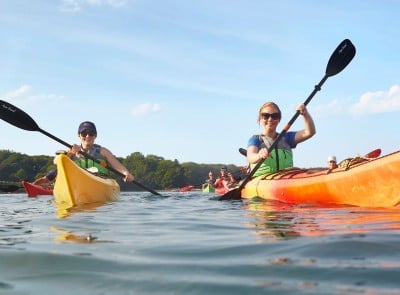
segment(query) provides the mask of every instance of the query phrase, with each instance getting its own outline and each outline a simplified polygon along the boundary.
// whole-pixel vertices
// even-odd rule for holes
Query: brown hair
[[[275,107],[278,111],[281,116],[281,111],[277,104],[273,102],[269,101],[269,102],[264,103],[260,108],[258,113],[257,122],[260,123],[261,117],[261,113],[264,108],[270,106]]]

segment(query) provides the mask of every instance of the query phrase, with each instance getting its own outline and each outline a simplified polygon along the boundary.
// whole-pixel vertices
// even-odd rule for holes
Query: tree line
[[[233,165],[217,164],[200,164],[192,162],[181,163],[177,160],[168,160],[155,155],[149,155],[145,156],[139,152],[133,152],[125,158],[117,157],[135,177],[137,181],[148,187],[158,190],[169,190],[179,188],[188,185],[193,185],[197,188],[201,187],[208,175],[208,171],[212,171],[215,175],[219,175],[220,166],[227,166],[228,170],[234,173],[239,173],[241,167]],[[18,183],[23,180],[27,180],[31,182],[40,177],[45,176],[49,170],[56,168],[53,162],[54,157],[43,155],[28,155],[8,150],[0,150],[0,181],[14,182]],[[121,190],[142,190],[133,184],[125,184],[119,176],[114,176],[121,185]]]

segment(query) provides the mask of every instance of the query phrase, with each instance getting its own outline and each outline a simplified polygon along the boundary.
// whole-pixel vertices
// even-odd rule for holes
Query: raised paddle
[[[377,149],[376,149],[370,152],[363,156],[365,158],[371,159],[379,157],[381,153],[381,149],[379,148]]]
[[[304,105],[307,105],[318,91],[321,90],[321,87],[328,78],[337,74],[343,70],[351,61],[355,55],[356,51],[355,47],[349,39],[344,39],[338,46],[332,54],[328,62],[324,76],[317,86],[316,84],[314,89],[307,99],[305,100]],[[261,165],[263,161],[259,161],[255,167],[251,171],[243,181],[238,188],[231,190],[225,194],[219,197],[218,200],[230,200],[241,199],[241,191],[244,187]],[[300,114],[301,112],[297,111],[268,149],[268,153],[271,153],[276,146],[279,141],[285,134]]]
[[[60,143],[68,147],[68,148],[72,148],[72,145],[71,145],[40,128],[34,120],[26,113],[22,110],[11,104],[5,101],[0,100],[0,118],[5,121],[21,129],[32,131],[38,131]],[[146,190],[156,195],[160,195],[159,193],[153,190],[134,180],[133,183]],[[80,153],[85,157],[94,161],[100,164],[99,160],[86,153],[82,151]],[[122,177],[126,177],[122,173],[110,166],[104,167],[111,171]]]
[[[239,148],[239,153],[243,155],[243,156],[247,156],[247,150],[243,148]]]

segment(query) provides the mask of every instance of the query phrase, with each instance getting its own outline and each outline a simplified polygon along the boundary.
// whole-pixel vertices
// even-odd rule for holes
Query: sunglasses
[[[80,133],[82,137],[86,137],[88,135],[91,137],[96,135],[96,133],[92,131],[84,131]]]
[[[261,117],[265,120],[268,120],[270,118],[274,120],[279,120],[281,118],[281,114],[277,112],[278,113],[261,113]]]

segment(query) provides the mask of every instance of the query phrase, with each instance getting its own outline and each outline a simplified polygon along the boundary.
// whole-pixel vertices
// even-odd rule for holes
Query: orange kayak
[[[392,207],[400,204],[400,152],[395,152],[379,158],[368,159],[361,157],[354,158],[345,164],[329,172],[326,168],[304,169],[294,168],[276,173],[260,176],[249,181],[241,191],[242,198],[252,198],[257,196],[263,199],[272,200],[276,200],[288,203],[310,203],[333,204],[343,204],[367,207]]]
[[[25,190],[28,195],[28,197],[36,197],[40,195],[53,195],[53,188],[51,187],[45,187],[31,183],[26,181],[22,181],[22,185],[24,186]]]

